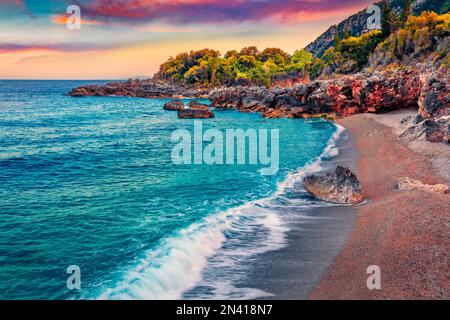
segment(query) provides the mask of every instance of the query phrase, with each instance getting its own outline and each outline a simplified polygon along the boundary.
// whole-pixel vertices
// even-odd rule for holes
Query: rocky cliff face
[[[402,120],[401,125],[404,130],[400,137],[409,141],[421,139],[432,142],[437,142],[450,143],[450,78],[448,70],[441,69],[433,72],[422,74],[421,79],[422,87],[418,101],[419,108],[417,115],[408,117]]]
[[[418,68],[411,67],[394,70],[370,73],[362,72],[355,75],[343,76],[327,80],[320,80],[307,84],[297,84],[290,88],[279,88],[270,89],[263,87],[233,87],[216,89],[210,93],[211,106],[221,109],[235,109],[245,112],[260,112],[267,118],[344,117],[359,113],[379,113],[404,108],[418,108],[418,115],[412,119],[405,119],[404,123],[405,129],[404,137],[414,139],[423,136],[428,141],[449,143],[450,95],[449,70],[445,68],[432,72]]]
[[[276,117],[301,118],[317,114],[332,113],[339,117],[360,113],[371,112],[375,113],[410,107],[418,107],[418,101],[421,89],[420,75],[415,70],[411,69],[382,73],[378,72],[373,74],[361,73],[354,75],[344,76],[328,80],[321,80],[306,84],[297,84],[290,88],[282,88],[268,89],[264,87],[258,87],[246,88],[242,87],[222,88],[212,91],[209,96],[213,107],[221,109],[231,108],[249,112],[262,112],[265,117],[272,118]]]
[[[367,28],[367,20],[370,16],[365,9],[345,19],[337,25],[332,26],[315,40],[306,47],[306,50],[310,52],[316,56],[320,56],[327,49],[333,46],[336,33],[338,32],[342,36],[347,31],[349,35],[357,37],[369,31]],[[448,12],[450,8],[450,0],[413,0],[411,11],[411,14],[416,15],[420,15],[421,12],[430,10],[440,14]],[[399,14],[404,8],[405,0],[387,0],[393,11]],[[382,1],[373,3],[381,8],[386,2],[386,0]]]
[[[364,33],[368,32],[367,25],[367,20],[370,15],[364,10],[353,15],[343,21],[337,25],[333,25],[326,31],[322,34],[314,41],[307,45],[305,49],[309,52],[316,56],[321,56],[325,51],[327,49],[333,46],[336,33],[342,34],[346,31],[353,36],[360,36]]]

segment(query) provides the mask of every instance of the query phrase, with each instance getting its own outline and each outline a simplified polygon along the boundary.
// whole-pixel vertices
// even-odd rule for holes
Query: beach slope
[[[436,174],[425,153],[414,151],[404,142],[400,140],[391,128],[373,118],[382,119],[385,115],[360,114],[340,120],[340,124],[347,128],[356,141],[356,147],[359,154],[358,171],[367,202],[357,208],[357,217],[354,230],[348,241],[316,288],[310,295],[309,299],[449,299],[450,283],[448,269],[450,246],[448,234],[450,218],[450,195],[417,191],[400,191],[396,186],[398,178],[405,177],[419,180],[426,184],[449,183],[440,175]],[[381,289],[369,290],[367,286],[367,268],[372,265],[380,266],[381,273]],[[450,159],[442,154],[447,166]],[[445,149],[449,146],[441,145]]]

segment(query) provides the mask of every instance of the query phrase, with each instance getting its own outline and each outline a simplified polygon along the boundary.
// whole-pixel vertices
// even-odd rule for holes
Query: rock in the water
[[[131,79],[125,82],[111,82],[104,85],[88,85],[75,88],[66,94],[66,95],[74,97],[95,96],[124,96],[148,98],[162,98],[185,97],[198,98],[205,97],[210,91],[206,89],[195,89],[183,86],[182,85],[170,84],[152,79],[145,79],[141,80]]]
[[[174,111],[183,110],[184,108],[184,103],[180,100],[178,99],[174,99],[169,102],[165,103],[163,107],[166,110]]]
[[[440,193],[445,194],[449,192],[449,188],[447,185],[441,184],[430,185],[422,183],[421,181],[408,178],[400,178],[397,182],[397,186],[399,190],[405,191],[409,191],[416,190],[435,193]]]
[[[192,101],[188,103],[188,107],[191,109],[200,110],[208,110],[209,108],[209,106],[205,104],[199,102],[195,100]]]
[[[356,175],[347,168],[338,165],[335,172],[327,172],[324,176],[310,175],[304,178],[303,182],[306,190],[316,198],[326,201],[339,204],[357,204],[363,201],[364,199],[362,192],[360,183]]]
[[[189,109],[178,110],[178,118],[183,119],[199,119],[210,118],[214,118],[214,114],[213,112],[209,110]]]

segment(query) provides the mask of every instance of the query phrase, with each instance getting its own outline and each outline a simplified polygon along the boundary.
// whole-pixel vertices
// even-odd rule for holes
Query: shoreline
[[[419,180],[427,184],[448,183],[447,179],[437,174],[433,163],[440,159],[430,159],[425,156],[437,153],[417,153],[424,146],[412,148],[408,143],[401,140],[389,124],[389,114],[374,115],[366,114],[359,114],[337,121],[344,126],[356,141],[355,150],[358,155],[358,160],[356,172],[361,182],[367,199],[365,203],[356,207],[356,218],[355,225],[348,240],[318,284],[307,297],[311,299],[448,299],[450,284],[446,274],[447,268],[449,240],[447,227],[450,209],[449,195],[415,191],[400,191],[396,189],[396,178],[407,177]],[[379,265],[381,272],[381,290],[367,290],[366,281],[369,276],[366,272],[369,265]],[[443,153],[440,158],[448,165],[448,160]]]
[[[266,252],[254,258],[251,269],[246,278],[240,282],[239,286],[259,289],[273,295],[256,298],[260,300],[283,299],[293,300],[306,299],[311,291],[317,286],[320,280],[325,274],[329,266],[348,240],[355,222],[356,206],[337,205],[314,199],[304,190],[301,180],[297,180],[292,191],[297,195],[293,197],[308,198],[309,205],[298,207],[293,206],[284,208],[280,207],[279,213],[289,230],[286,234],[286,242],[284,247],[275,251]],[[357,173],[357,156],[354,145],[355,141],[345,129],[334,142],[338,154],[321,162],[319,171],[313,172],[323,172],[331,169],[338,165],[348,166]]]

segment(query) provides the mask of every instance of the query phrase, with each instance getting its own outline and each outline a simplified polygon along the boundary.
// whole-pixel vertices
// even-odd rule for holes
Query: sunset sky
[[[223,53],[231,49],[238,49],[255,44],[261,50],[267,47],[279,47],[290,53],[305,46],[332,25],[375,2],[374,0],[165,0],[54,0],[50,1],[24,0],[0,0],[0,79],[122,79],[138,76],[151,76],[167,58],[180,52],[208,48],[219,50]],[[69,30],[66,25],[67,7],[73,4],[81,7],[82,30]]]

